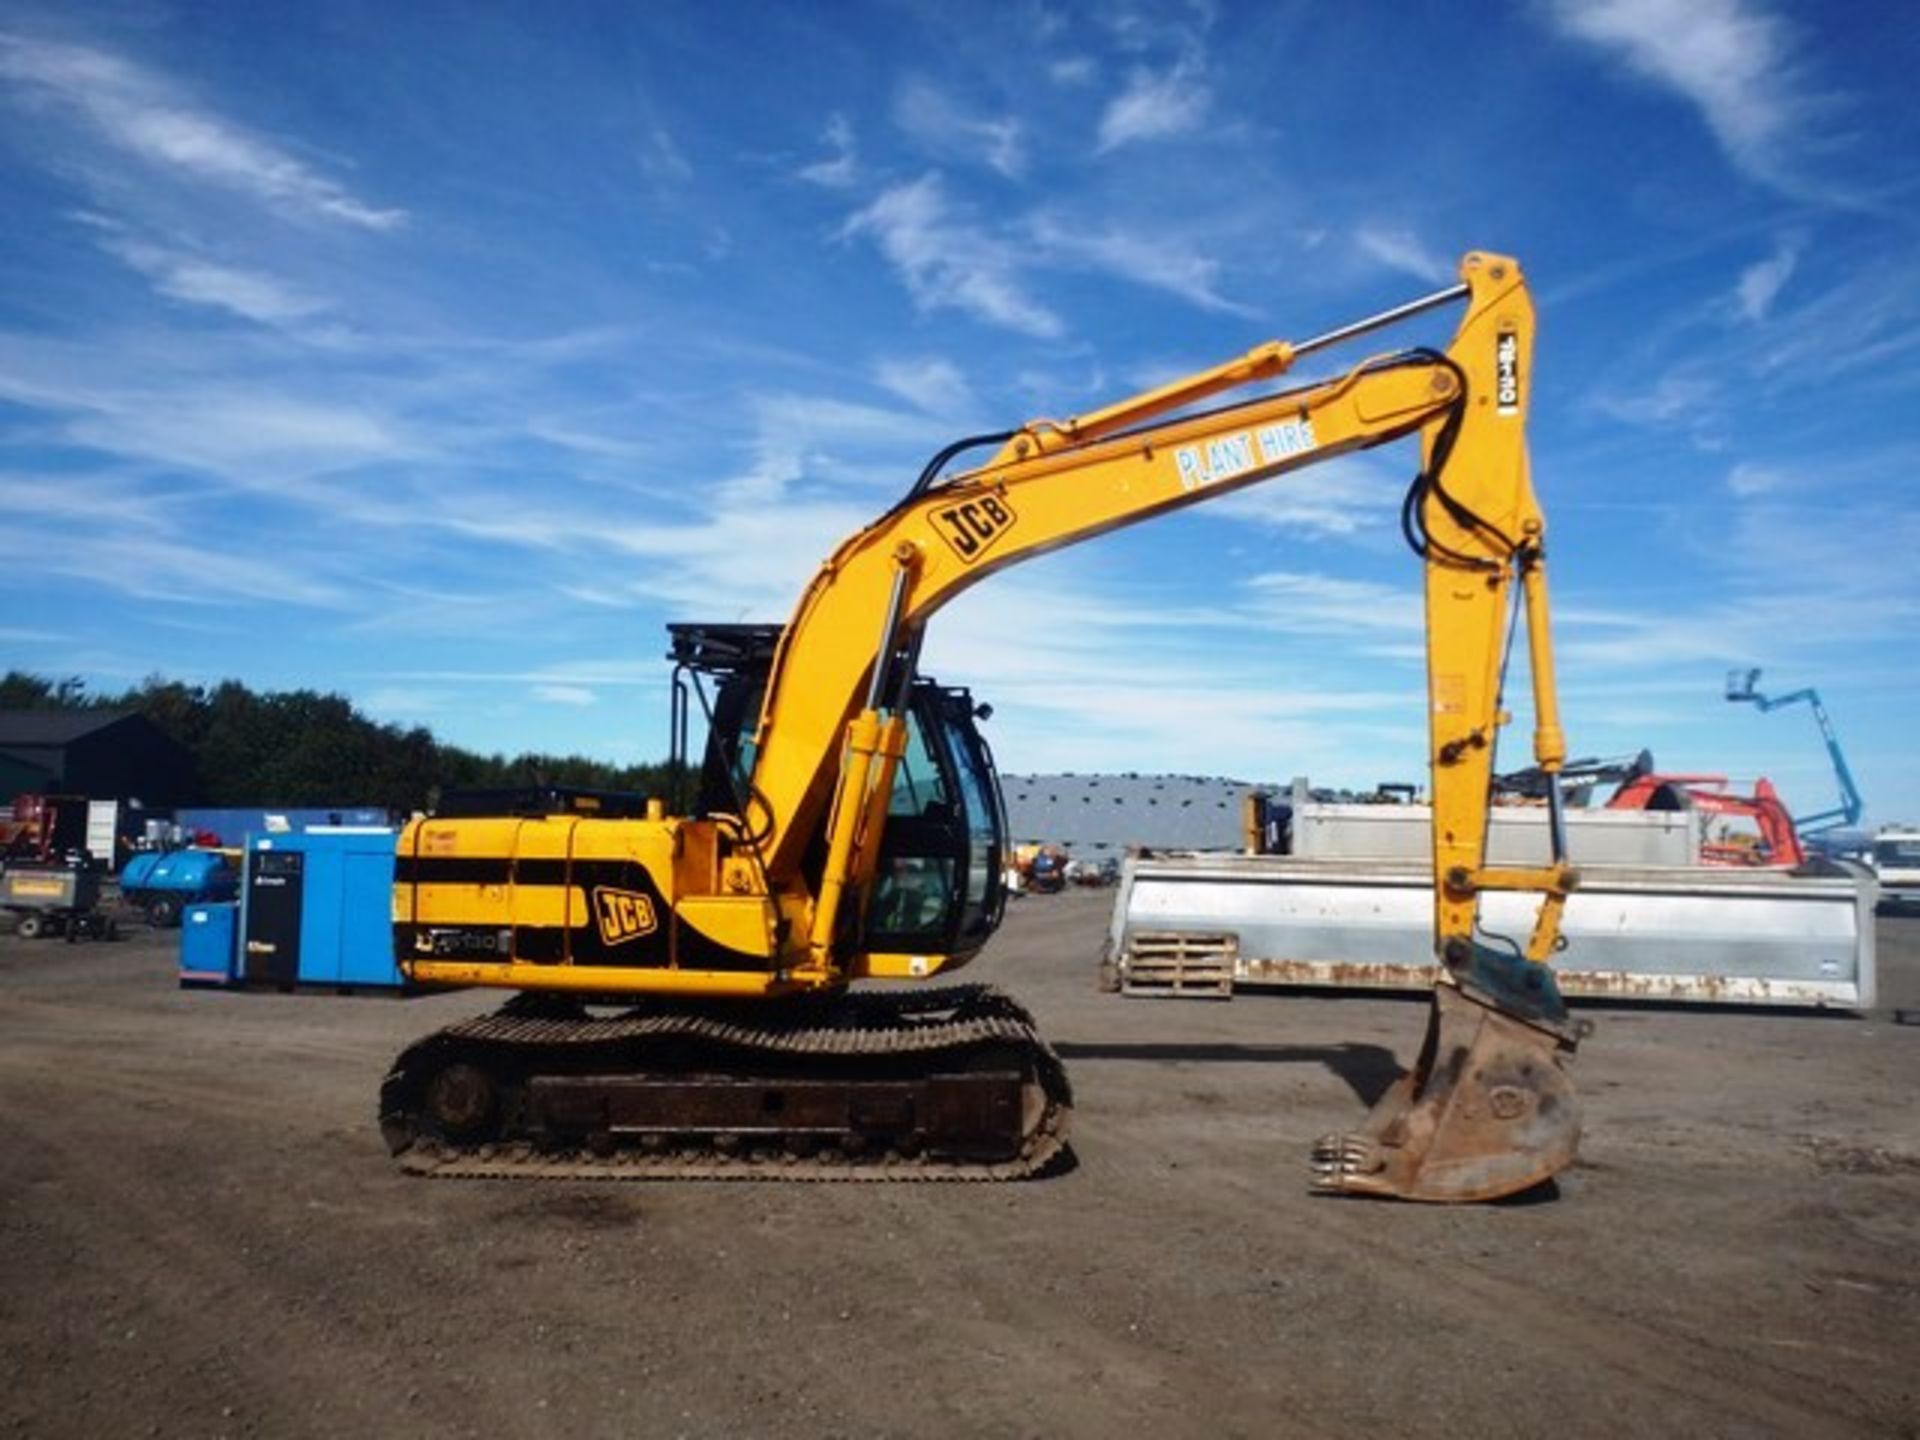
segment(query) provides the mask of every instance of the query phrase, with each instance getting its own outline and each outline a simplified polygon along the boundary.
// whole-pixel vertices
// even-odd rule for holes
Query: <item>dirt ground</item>
[[[1353,1123],[1423,1030],[1424,1000],[1244,995],[1227,1004],[1125,1000],[1093,988],[1108,894],[1024,899],[968,978],[991,978],[1028,1001],[1067,1059],[1077,1089],[1076,1168],[1052,1180],[1005,1186],[560,1185],[411,1181],[394,1171],[373,1125],[374,1094],[389,1059],[415,1035],[488,1006],[475,995],[413,1000],[181,992],[173,986],[174,936],[141,933],[115,944],[0,941],[0,1432],[41,1435],[995,1436],[1588,1435],[1920,1435],[1920,1029],[1890,1019],[1607,1008],[1576,1064],[1588,1122],[1583,1158],[1547,1202],[1453,1209],[1309,1198],[1304,1157],[1316,1134]],[[1882,1003],[1920,1006],[1920,920],[1881,920]]]

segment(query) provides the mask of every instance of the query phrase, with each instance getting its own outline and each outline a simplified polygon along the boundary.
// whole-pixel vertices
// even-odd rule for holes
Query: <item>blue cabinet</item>
[[[224,987],[235,982],[237,971],[237,902],[195,904],[188,907],[182,917],[179,980],[182,986],[205,986]]]

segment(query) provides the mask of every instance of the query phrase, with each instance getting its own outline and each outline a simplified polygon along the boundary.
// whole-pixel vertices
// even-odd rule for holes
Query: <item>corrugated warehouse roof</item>
[[[1017,843],[1039,841],[1057,844],[1079,859],[1100,859],[1123,854],[1131,845],[1162,849],[1229,850],[1241,845],[1242,798],[1248,790],[1266,788],[1230,778],[1174,775],[1110,775],[1045,774],[1001,777],[1012,841]]]

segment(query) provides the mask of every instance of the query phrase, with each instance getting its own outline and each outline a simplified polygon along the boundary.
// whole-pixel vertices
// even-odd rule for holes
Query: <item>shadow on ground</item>
[[[1402,1068],[1391,1051],[1382,1046],[1359,1043],[1325,1045],[1141,1042],[1061,1042],[1056,1042],[1053,1048],[1063,1060],[1173,1061],[1294,1064],[1322,1064],[1338,1076],[1369,1107],[1401,1076]]]

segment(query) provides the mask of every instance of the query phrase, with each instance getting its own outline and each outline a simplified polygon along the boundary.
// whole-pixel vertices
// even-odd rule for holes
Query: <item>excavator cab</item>
[[[1002,876],[1007,845],[1004,807],[992,755],[976,722],[990,712],[975,705],[968,691],[920,677],[908,691],[906,747],[893,777],[874,882],[852,942],[860,951],[949,956],[948,969],[977,953],[1000,923],[1006,898]],[[677,624],[670,626],[676,671],[675,764],[684,755],[688,695],[697,698],[708,722],[696,804],[698,813],[738,814],[753,822],[756,806],[750,783],[765,687],[783,626],[736,624]],[[809,879],[816,882],[824,857],[824,836],[809,856]],[[716,682],[710,703],[701,677]]]

